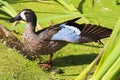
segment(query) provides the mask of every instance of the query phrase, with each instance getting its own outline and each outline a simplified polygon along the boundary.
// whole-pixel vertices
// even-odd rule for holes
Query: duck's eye
[[[26,11],[24,14],[28,14]]]

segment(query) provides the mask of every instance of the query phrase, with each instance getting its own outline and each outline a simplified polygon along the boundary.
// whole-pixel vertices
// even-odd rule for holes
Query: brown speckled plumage
[[[74,22],[80,18],[77,18],[64,22],[60,24],[55,25],[47,28],[45,28],[37,32],[35,32],[36,22],[37,21],[35,13],[32,10],[28,9],[24,9],[24,10],[20,12],[17,16],[9,20],[9,22],[13,22],[19,20],[23,20],[27,22],[27,26],[23,34],[23,41],[25,46],[25,50],[26,50],[31,53],[27,54],[27,55],[32,56],[38,56],[40,54],[50,54],[50,58],[48,62],[48,66],[49,64],[51,67],[52,61],[52,57],[53,53],[54,53],[69,43],[69,41],[74,43],[78,43],[95,42],[100,42],[100,39],[104,38],[109,37],[112,31],[112,29],[105,28],[100,26],[88,24],[78,24]],[[55,34],[58,33],[58,36],[59,34],[61,29],[70,31],[72,32],[73,30],[73,34],[71,33],[69,35],[67,33],[65,34],[67,34],[70,38],[61,40],[59,40],[59,36],[55,37],[53,38],[54,33]],[[80,39],[74,42],[74,38],[73,40],[68,40],[72,38],[71,37],[71,36],[69,36],[70,35],[74,35],[72,37],[79,38]],[[66,23],[67,27],[66,26],[64,27],[65,26],[60,27],[61,24],[63,24]],[[54,39],[52,41],[52,38]],[[58,39],[58,40],[56,39],[57,37]],[[77,34],[80,33],[79,35]],[[64,36],[64,33],[63,34]],[[57,40],[54,40],[55,39]]]
[[[34,53],[37,54],[35,53],[40,54],[44,54],[42,55],[47,54],[51,54],[57,51],[66,45],[67,45],[68,42],[62,41],[51,41],[51,37],[59,30],[59,25],[58,27],[54,26],[46,29],[38,34],[35,34],[33,30],[32,32],[32,28],[30,28],[30,26],[33,27],[30,25],[28,26],[27,26],[24,32],[23,36],[23,40],[27,50],[29,50]]]

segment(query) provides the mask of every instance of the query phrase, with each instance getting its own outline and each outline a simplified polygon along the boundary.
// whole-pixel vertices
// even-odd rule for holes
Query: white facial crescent
[[[24,11],[20,13],[21,18],[26,21],[25,11]]]

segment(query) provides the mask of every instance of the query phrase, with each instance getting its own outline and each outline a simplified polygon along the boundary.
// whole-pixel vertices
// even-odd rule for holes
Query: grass
[[[56,67],[61,69],[65,72],[62,74],[55,74],[55,72],[45,72],[40,68],[37,65],[38,61],[30,61],[22,56],[21,54],[17,54],[19,53],[13,49],[9,49],[11,48],[5,46],[4,43],[0,43],[0,80],[74,80],[78,74],[84,70],[94,59],[97,55],[101,49],[101,46],[96,43],[91,43],[79,45],[70,44],[65,47],[54,54],[53,61],[53,67]],[[25,8],[29,8],[34,10],[37,15],[37,16],[39,19],[41,18],[53,16],[58,15],[63,12],[66,13],[67,11],[63,9],[60,5],[57,5],[57,3],[53,3],[51,4],[45,3],[35,2],[31,0],[20,0],[13,2],[12,0],[8,0],[8,1],[17,12],[18,12]],[[4,15],[0,14],[0,16],[2,19],[1,21],[0,19],[0,23],[10,29],[11,29],[12,24],[6,22],[9,17]],[[67,17],[69,18],[64,18],[57,20],[52,20],[56,23],[59,23],[68,19],[73,18],[74,17]],[[44,26],[48,26],[48,23],[46,22],[42,22],[43,27]],[[20,29],[16,30],[21,33],[23,32],[24,28],[22,28]],[[42,56],[44,59],[45,60],[49,59],[47,55],[44,56]],[[105,43],[108,40],[106,39],[102,41]],[[46,14],[47,12],[51,12],[51,14]],[[56,14],[52,14],[53,10]]]
[[[73,80],[88,64],[92,62],[92,61],[97,55],[98,50],[97,50],[94,48],[86,47],[81,45],[77,45],[69,44],[69,45],[65,47],[61,50],[56,53],[55,52],[53,63],[55,68],[56,67],[61,69],[65,72],[63,74],[59,75],[60,74],[55,74],[55,72],[49,72],[51,73],[45,72],[44,71],[44,70],[38,67],[37,64],[38,61],[30,61],[25,58],[20,54],[18,54],[18,52],[3,45],[3,43],[0,43],[1,52],[0,53],[1,57],[0,55],[0,80],[50,80],[48,79],[57,80]],[[43,56],[43,58],[47,59],[47,56]],[[87,50],[84,50],[85,48],[89,50],[85,51]],[[83,47],[84,49],[82,49]],[[70,49],[72,50],[69,50]],[[84,52],[86,53],[83,53]],[[93,53],[94,52],[96,53]]]

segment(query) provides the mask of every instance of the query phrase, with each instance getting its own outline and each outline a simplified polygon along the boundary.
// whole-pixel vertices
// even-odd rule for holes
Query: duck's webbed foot
[[[43,68],[48,68],[52,67],[52,58],[53,54],[50,54],[50,58],[48,62],[44,63],[39,63],[39,66]]]
[[[39,66],[42,68],[48,68],[52,67],[52,64],[46,63],[39,63]]]

